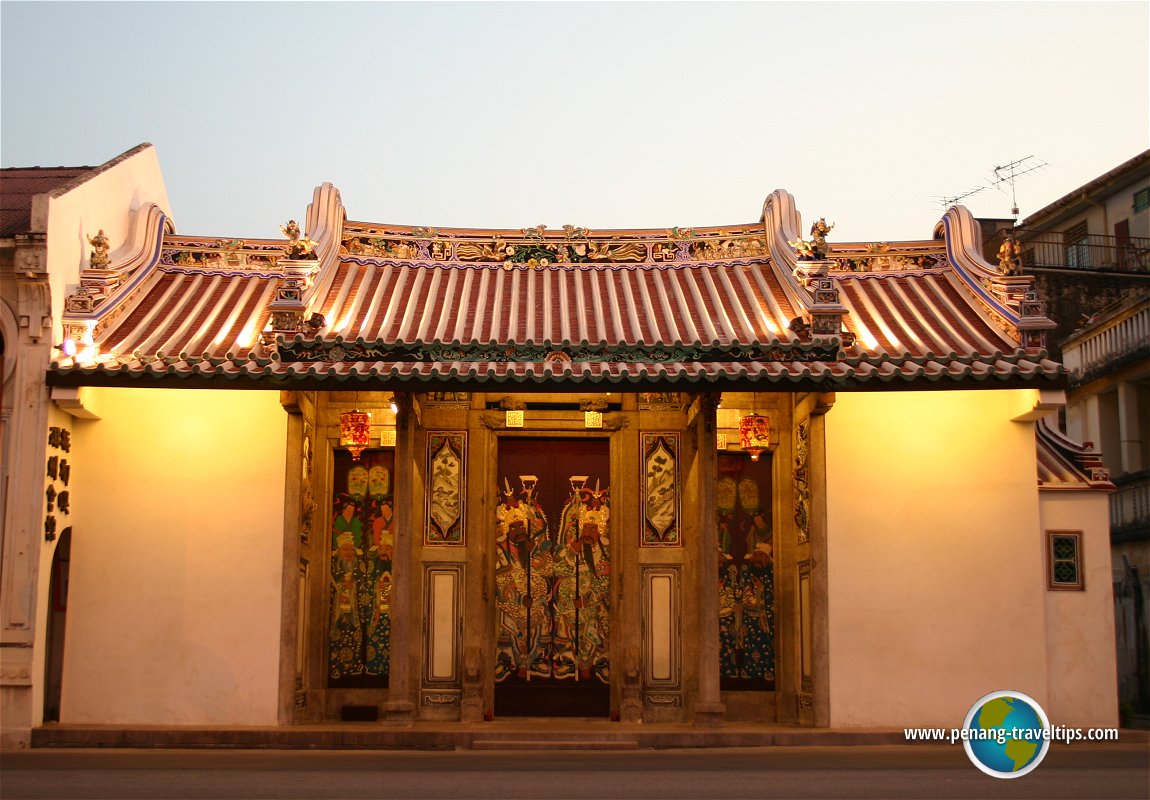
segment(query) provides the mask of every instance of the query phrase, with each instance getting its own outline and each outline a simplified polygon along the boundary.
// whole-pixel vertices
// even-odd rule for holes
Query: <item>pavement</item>
[[[736,723],[702,727],[687,723],[628,723],[566,718],[512,718],[480,723],[442,722],[418,722],[402,726],[378,722],[309,724],[286,726],[144,726],[48,724],[31,731],[32,748],[195,748],[274,750],[428,750],[634,750],[688,748],[823,747],[909,745],[901,728],[804,728],[795,726]],[[1119,744],[1150,744],[1150,730],[1121,729]],[[951,746],[941,742],[926,746]]]
[[[356,750],[45,748],[0,754],[0,795],[5,800],[324,800],[615,800],[766,800],[770,798],[859,798],[885,800],[930,798],[1002,800],[1146,799],[1150,794],[1150,749],[1144,744],[1107,743],[1054,746],[1038,768],[1011,781],[988,776],[971,764],[961,745],[934,745],[710,748],[616,752]]]

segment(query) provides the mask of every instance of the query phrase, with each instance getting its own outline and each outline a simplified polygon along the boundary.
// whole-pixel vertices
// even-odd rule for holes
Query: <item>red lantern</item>
[[[748,453],[753,461],[758,461],[761,453],[769,448],[770,442],[770,421],[768,417],[756,413],[740,418],[740,439],[741,449]]]
[[[363,451],[368,447],[370,440],[371,413],[354,410],[340,414],[340,446],[348,449],[351,453],[354,460],[359,460]]]

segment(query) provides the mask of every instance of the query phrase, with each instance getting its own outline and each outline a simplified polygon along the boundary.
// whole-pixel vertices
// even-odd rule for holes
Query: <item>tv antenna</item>
[[[991,186],[1005,192],[1001,185],[1005,183],[1009,183],[1012,202],[1012,213],[1017,222],[1019,210],[1015,192],[1015,184],[1017,179],[1025,175],[1042,169],[1050,165],[1033,155],[1022,158],[993,168],[994,176]]]
[[[980,192],[987,188],[987,186],[977,186],[963,193],[955,195],[939,196],[935,199],[944,210],[952,205],[957,205],[967,198]]]

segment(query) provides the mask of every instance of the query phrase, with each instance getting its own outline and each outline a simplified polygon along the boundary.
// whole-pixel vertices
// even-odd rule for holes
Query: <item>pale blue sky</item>
[[[315,185],[329,180],[340,189],[351,219],[432,226],[507,227],[581,225],[593,228],[721,225],[756,221],[766,196],[777,187],[792,192],[805,222],[821,215],[838,223],[832,241],[926,238],[943,211],[935,197],[960,194],[992,177],[992,167],[1033,154],[1051,166],[1019,180],[1016,191],[1023,216],[1150,147],[1148,2],[792,3],[278,3],[28,3],[0,2],[0,160],[4,166],[99,164],[146,140],[156,145],[180,233],[277,238],[279,223],[302,215]],[[989,188],[965,202],[979,216],[1010,216],[1011,196]]]

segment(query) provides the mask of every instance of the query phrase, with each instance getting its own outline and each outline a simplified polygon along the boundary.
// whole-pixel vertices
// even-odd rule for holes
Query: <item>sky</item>
[[[759,220],[764,200],[776,188],[792,193],[806,227],[819,216],[837,224],[830,241],[929,239],[948,199],[982,187],[962,202],[978,216],[1008,218],[1015,199],[1024,217],[1150,147],[1150,2],[712,2],[420,2],[80,2],[2,2],[0,6],[0,166],[98,165],[145,141],[155,145],[180,234],[278,239],[280,223],[303,218],[314,188],[325,181],[337,186],[351,220],[439,227],[660,228],[742,224]],[[1025,159],[1025,166],[1044,165],[1001,189],[991,186],[995,167]]]

